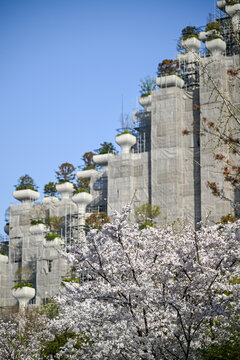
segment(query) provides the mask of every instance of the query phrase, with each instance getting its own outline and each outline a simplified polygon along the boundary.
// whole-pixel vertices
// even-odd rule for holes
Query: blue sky
[[[114,142],[116,129],[120,127],[120,118],[123,98],[124,113],[130,113],[136,109],[139,92],[139,81],[148,75],[156,76],[157,64],[163,59],[176,57],[176,42],[180,35],[182,28],[188,25],[200,26],[205,24],[209,13],[214,13],[216,0],[184,0],[180,1],[144,0],[100,0],[0,0],[0,76],[1,164],[0,191],[0,233],[3,233],[4,217],[5,209],[12,203],[18,203],[11,195],[19,177],[25,174],[32,176],[39,187],[41,195],[44,184],[55,180],[55,171],[60,164],[67,161],[77,166],[82,164],[81,159],[84,152],[96,149],[104,141]]]

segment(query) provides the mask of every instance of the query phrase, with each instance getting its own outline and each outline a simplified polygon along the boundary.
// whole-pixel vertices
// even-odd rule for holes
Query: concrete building
[[[238,196],[223,179],[220,167],[213,154],[217,144],[213,135],[205,132],[203,118],[219,124],[220,128],[231,124],[226,101],[239,109],[240,97],[239,80],[229,76],[228,69],[240,68],[239,48],[229,29],[233,27],[234,33],[239,40],[239,8],[234,12],[229,10],[224,1],[217,1],[223,17],[224,29],[222,38],[209,39],[207,32],[201,32],[199,37],[205,42],[208,51],[198,52],[201,45],[199,39],[193,38],[183,44],[186,51],[178,56],[182,70],[182,78],[174,75],[157,78],[158,89],[139,99],[143,109],[133,113],[133,134],[127,133],[116,135],[116,141],[122,149],[120,154],[101,154],[94,156],[95,163],[102,167],[102,171],[88,170],[78,172],[76,176],[90,179],[90,194],[82,193],[72,196],[73,190],[71,183],[58,185],[58,191],[61,195],[61,199],[53,197],[43,199],[42,203],[33,203],[41,195],[31,190],[22,190],[14,192],[14,197],[22,203],[10,206],[9,225],[6,231],[9,235],[9,246],[8,255],[0,255],[0,307],[17,306],[17,298],[13,296],[12,286],[19,281],[31,281],[36,291],[31,301],[39,304],[60,291],[62,278],[71,275],[71,270],[59,254],[59,250],[75,239],[84,236],[83,229],[85,218],[95,211],[106,211],[110,216],[113,210],[120,210],[127,203],[131,202],[134,207],[147,203],[160,206],[161,212],[158,223],[172,222],[179,218],[185,219],[196,226],[198,222],[207,218],[211,222],[218,222],[223,215],[234,214],[234,208],[226,198],[236,201]],[[60,217],[63,221],[58,232],[62,237],[48,242],[45,237],[49,230],[44,224],[31,225],[31,220],[44,219],[50,217]],[[207,186],[207,182],[217,182],[223,191],[223,197],[215,197]],[[226,147],[222,146],[218,150],[227,157],[231,156]]]

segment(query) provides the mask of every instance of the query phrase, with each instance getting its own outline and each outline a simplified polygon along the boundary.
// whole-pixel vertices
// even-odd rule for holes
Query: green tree
[[[105,142],[101,144],[100,143],[100,148],[95,151],[99,154],[114,153],[116,153],[116,150],[114,146],[111,142]]]
[[[29,189],[37,191],[37,186],[36,186],[34,181],[33,178],[26,174],[22,176],[18,179],[18,183],[19,184],[15,185],[16,190],[22,190]]]
[[[43,191],[46,196],[55,196],[57,192],[56,188],[56,184],[54,182],[50,182],[44,186],[44,190]]]
[[[75,173],[74,173],[76,169],[75,168],[71,163],[65,162],[60,165],[58,171],[55,171],[57,180],[61,183],[62,182],[70,182],[74,181],[75,177]]]
[[[156,88],[156,84],[155,79],[149,76],[147,76],[142,80],[141,79],[139,85],[140,89],[140,92],[141,96],[146,96],[150,94],[151,94],[152,90],[154,90]]]
[[[93,156],[95,155],[94,153],[90,151],[91,152],[85,152],[82,157],[82,160],[84,163],[83,171],[84,170],[96,169],[96,165],[93,161]]]
[[[154,219],[160,215],[160,207],[157,205],[152,205],[148,203],[147,203],[135,208],[135,215],[137,220],[141,225],[145,225],[145,224],[150,226],[154,224],[153,223]]]

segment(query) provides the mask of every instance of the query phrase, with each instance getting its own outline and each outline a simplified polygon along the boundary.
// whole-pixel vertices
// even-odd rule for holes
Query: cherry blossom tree
[[[229,336],[229,328],[233,326],[239,318],[240,305],[239,298],[240,293],[239,262],[240,255],[239,244],[239,222],[210,226],[201,225],[201,230],[195,231],[191,226],[187,226],[179,234],[171,226],[163,229],[148,227],[140,231],[136,224],[130,224],[128,220],[130,208],[126,207],[120,215],[116,213],[112,222],[104,225],[102,231],[92,230],[85,239],[71,247],[65,255],[75,268],[80,282],[69,282],[65,284],[67,292],[59,301],[61,305],[61,320],[54,320],[54,326],[64,328],[68,326],[83,334],[87,339],[85,348],[75,352],[69,343],[66,348],[72,350],[72,359],[170,359],[200,359],[200,349]]]

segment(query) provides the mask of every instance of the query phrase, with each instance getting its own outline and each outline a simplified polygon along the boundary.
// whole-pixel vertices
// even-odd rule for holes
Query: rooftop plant
[[[35,219],[31,221],[31,225],[45,224],[44,223],[42,219],[35,220]]]
[[[220,23],[215,21],[211,21],[207,23],[206,27],[205,31],[206,29],[206,32],[211,31],[215,31],[219,33],[221,33],[222,29],[222,27]]]
[[[156,88],[156,84],[155,79],[149,76],[146,76],[145,79],[141,80],[140,81],[139,85],[140,89],[140,92],[141,96],[147,96],[151,94],[152,90],[154,90]]]
[[[56,184],[54,182],[50,182],[44,186],[44,190],[43,191],[46,196],[55,196],[57,192],[56,188]]]
[[[18,190],[24,190],[28,189],[32,190],[37,191],[37,186],[36,186],[34,181],[33,178],[26,174],[22,176],[18,179],[18,183],[19,184],[15,185],[15,189]]]
[[[158,66],[157,75],[158,77],[172,75],[179,75],[180,71],[179,62],[178,60],[166,59],[159,63]]]
[[[7,256],[7,253],[4,251],[0,250],[0,254],[6,256]]]
[[[70,182],[74,180],[75,178],[75,170],[76,170],[73,164],[66,162],[64,163],[63,163],[59,166],[58,171],[55,171],[56,175],[56,177],[59,183]]]
[[[187,40],[185,39],[191,38],[193,37],[198,38],[198,29],[194,26],[188,26],[184,28],[183,27],[181,34],[181,39],[183,40]]]
[[[12,288],[12,289],[16,289],[25,287],[29,287],[33,288],[33,284],[28,282],[22,281],[23,282],[19,282],[15,284]]]
[[[101,144],[100,143],[100,148],[96,150],[97,154],[102,154],[111,153],[115,154],[116,152],[116,150],[114,146],[111,142],[105,142]]]
[[[89,193],[88,189],[84,187],[83,187],[76,189],[74,192],[74,194],[76,194],[84,192]]]
[[[51,241],[55,239],[56,238],[61,238],[61,236],[57,233],[50,233],[46,235],[45,238],[47,241]]]

